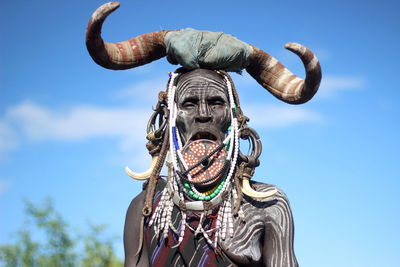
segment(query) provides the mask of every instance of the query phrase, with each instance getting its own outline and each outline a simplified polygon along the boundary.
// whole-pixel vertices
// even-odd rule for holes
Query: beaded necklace
[[[225,81],[227,85],[230,108],[231,125],[228,127],[226,139],[223,142],[227,148],[228,154],[227,160],[230,161],[230,168],[227,176],[216,188],[217,192],[212,192],[211,194],[207,195],[198,191],[193,184],[189,183],[186,185],[179,184],[179,186],[184,192],[185,196],[195,200],[205,200],[206,196],[208,200],[214,198],[226,188],[227,183],[224,181],[229,181],[230,183],[236,165],[238,146],[238,128],[236,116],[236,107],[233,96],[232,87],[228,78],[224,76]],[[174,73],[170,73],[170,80],[168,88],[168,107],[170,111],[169,129],[170,131],[170,144],[171,144],[169,153],[172,155],[172,163],[175,171],[181,171],[181,164],[186,171],[189,168],[181,153],[182,145],[178,128],[176,127],[177,107],[175,99],[176,86],[174,82],[178,74]],[[212,193],[216,193],[212,197],[211,196]],[[191,180],[190,174],[188,179]]]
[[[156,234],[163,233],[163,237],[167,238],[169,229],[179,236],[178,242],[174,247],[179,246],[183,239],[186,227],[189,227],[195,234],[202,233],[209,245],[215,248],[220,240],[225,240],[227,232],[231,238],[233,235],[233,228],[232,201],[237,199],[237,192],[232,181],[238,155],[239,151],[239,133],[238,124],[236,116],[236,107],[233,96],[231,83],[225,75],[224,77],[227,87],[230,109],[231,124],[227,130],[226,137],[221,146],[225,148],[227,152],[226,160],[228,163],[229,168],[220,183],[210,190],[203,193],[198,191],[195,186],[189,173],[187,175],[187,180],[182,180],[178,174],[190,170],[182,154],[182,143],[180,137],[179,131],[176,126],[177,110],[177,105],[175,101],[176,86],[175,81],[179,74],[174,72],[170,74],[170,80],[167,88],[168,99],[170,142],[170,147],[167,158],[168,174],[168,178],[167,185],[162,192],[160,200],[149,221],[149,226],[153,226]],[[212,209],[219,206],[215,229],[203,229],[203,222],[206,216],[211,213]],[[186,222],[187,211],[192,211],[201,212],[199,223],[196,229],[192,229],[190,225]],[[181,217],[180,229],[176,229],[173,225],[171,216],[174,204],[180,209]],[[243,212],[240,207],[239,216],[243,220]]]

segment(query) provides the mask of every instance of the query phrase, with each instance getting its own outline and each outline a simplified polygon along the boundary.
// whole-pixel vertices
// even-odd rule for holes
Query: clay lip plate
[[[224,147],[222,150],[212,155],[206,164],[201,164],[193,169],[189,173],[192,177],[192,181],[199,182],[207,180],[213,177],[224,168],[224,164],[226,160],[227,153]],[[184,159],[189,168],[194,165],[198,163],[203,157],[207,155],[215,149],[220,144],[216,141],[205,139],[200,139],[190,142],[183,148],[182,153]],[[213,184],[223,176],[222,172],[221,175],[219,175],[209,182],[204,184],[204,186]],[[200,135],[196,136],[199,137]]]

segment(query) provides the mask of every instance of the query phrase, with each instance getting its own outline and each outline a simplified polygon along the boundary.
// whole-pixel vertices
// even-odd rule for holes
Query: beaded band
[[[181,74],[177,73],[170,73],[170,78],[167,89],[168,97],[169,123],[168,127],[170,142],[169,154],[167,162],[168,170],[168,178],[167,185],[162,192],[161,198],[149,222],[149,226],[153,226],[157,236],[161,233],[164,238],[167,238],[169,229],[179,236],[178,241],[173,247],[179,246],[183,240],[186,227],[187,227],[196,234],[202,233],[209,246],[216,248],[219,240],[225,240],[227,235],[233,237],[233,227],[232,200],[237,200],[237,193],[232,180],[236,165],[239,152],[239,133],[238,122],[236,116],[236,106],[233,95],[232,86],[229,79],[223,74],[222,74],[227,85],[228,96],[229,100],[231,125],[228,127],[225,138],[220,146],[225,148],[227,152],[227,156],[228,170],[225,178],[217,185],[212,189],[204,193],[199,192],[195,187],[198,182],[193,182],[189,173],[190,169],[184,159],[181,152],[182,144],[179,131],[176,126],[177,110],[177,105],[175,101],[176,87],[175,80]],[[216,220],[216,227],[208,230],[203,229],[203,221],[212,211],[216,206],[220,206]],[[196,230],[186,223],[187,211],[195,211],[200,212],[200,219]],[[173,204],[179,208],[181,215],[180,227],[176,230],[171,219],[172,214]],[[239,208],[239,217],[243,218],[243,211]],[[186,177],[180,177],[179,173],[184,173]],[[200,160],[201,163],[207,156]]]

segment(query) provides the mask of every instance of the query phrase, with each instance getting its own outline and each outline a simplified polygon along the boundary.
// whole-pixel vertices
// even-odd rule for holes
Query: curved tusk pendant
[[[278,192],[276,188],[273,189],[266,192],[260,192],[256,191],[250,186],[249,179],[243,177],[242,186],[242,192],[248,196],[255,198],[260,198],[258,199],[270,197],[274,195]]]
[[[159,156],[155,156],[152,158],[152,162],[150,167],[147,171],[140,173],[136,173],[132,171],[129,167],[125,167],[125,170],[128,175],[129,176],[134,179],[139,180],[145,180],[150,178],[152,171],[154,168],[158,160]]]

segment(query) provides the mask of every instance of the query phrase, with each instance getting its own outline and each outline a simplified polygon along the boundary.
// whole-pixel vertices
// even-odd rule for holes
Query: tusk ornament
[[[250,186],[249,179],[243,177],[242,186],[242,192],[248,196],[251,197],[260,199],[262,198],[266,198],[270,197],[274,195],[278,192],[276,188],[273,189],[266,192],[260,192],[256,191]]]
[[[134,179],[139,180],[145,180],[150,178],[152,171],[154,168],[158,160],[159,156],[155,156],[153,157],[152,158],[152,162],[150,167],[147,171],[140,173],[136,173],[132,171],[129,167],[125,167],[125,170],[128,175],[129,176]]]

